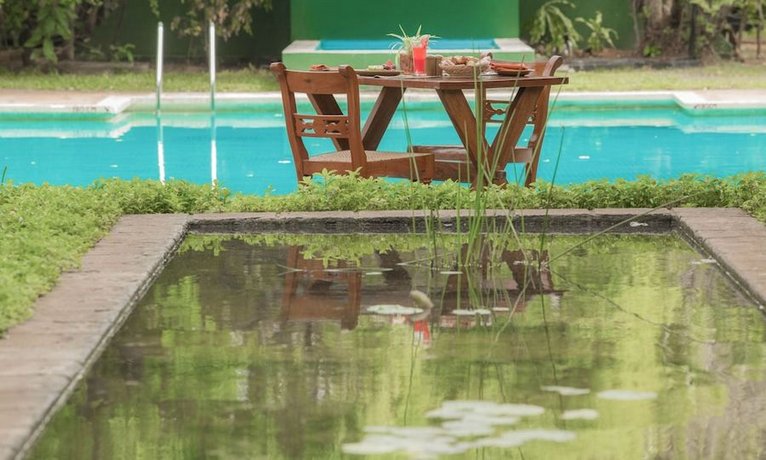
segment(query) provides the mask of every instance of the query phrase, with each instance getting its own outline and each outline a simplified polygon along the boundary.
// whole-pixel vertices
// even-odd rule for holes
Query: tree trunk
[[[631,4],[634,35],[635,39],[635,50],[639,53],[641,53],[644,47],[644,36],[641,32],[641,29],[639,20],[639,16],[642,5],[642,0],[631,0]]]
[[[74,60],[75,56],[75,48],[76,26],[74,18],[70,23],[70,28],[71,34],[70,38],[66,41],[64,53],[65,58],[70,61]]]
[[[653,31],[660,31],[668,25],[670,21],[674,7],[675,0],[644,0],[644,4],[647,12],[647,27]]]
[[[761,54],[761,35],[764,23],[764,19],[762,5],[762,0],[758,0],[757,6],[758,10],[758,15],[759,21],[756,30],[756,58],[760,58]]]
[[[650,42],[660,42],[664,32],[670,24],[674,0],[644,0],[647,19],[645,31],[646,39]]]

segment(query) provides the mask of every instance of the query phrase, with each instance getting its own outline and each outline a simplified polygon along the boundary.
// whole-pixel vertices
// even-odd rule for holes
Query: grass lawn
[[[747,64],[727,62],[708,66],[666,69],[634,68],[569,72],[570,82],[562,91],[618,91],[641,90],[690,90],[713,89],[766,89],[766,64]],[[150,71],[90,75],[68,74],[47,74],[29,71],[18,73],[12,73],[0,70],[0,89],[136,92],[154,91],[155,75]],[[217,77],[217,89],[222,92],[250,92],[273,91],[278,89],[276,82],[269,71],[261,69],[222,70]],[[188,72],[170,71],[165,74],[164,91],[204,92],[209,90],[209,76],[203,71]]]
[[[646,68],[630,69],[599,70],[570,73],[570,83],[561,91],[600,91],[679,90],[731,89],[745,90],[766,89],[766,65],[760,64],[723,63],[715,65],[685,68],[653,69]]]

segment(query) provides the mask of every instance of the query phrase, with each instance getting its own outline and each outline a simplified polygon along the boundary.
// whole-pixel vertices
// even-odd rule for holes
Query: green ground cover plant
[[[97,74],[49,73],[34,71],[10,72],[0,68],[0,89],[57,91],[153,92],[156,84],[154,71],[138,70],[127,72],[109,72]],[[220,92],[258,92],[279,90],[277,83],[269,71],[255,68],[247,68],[235,70],[223,70],[217,74],[216,88]],[[209,92],[209,75],[203,70],[183,71],[172,70],[164,73],[163,90],[167,92]]]
[[[602,69],[570,73],[570,82],[561,91],[615,91],[662,90],[739,89],[743,90],[766,89],[766,73],[762,65],[726,62],[718,64],[688,68],[668,68],[664,69],[640,68]],[[31,71],[15,73],[0,69],[0,89],[77,91],[152,92],[155,87],[155,76],[153,71],[134,71],[122,73],[106,73],[90,75],[68,74],[49,74]],[[264,69],[252,69],[226,70],[218,73],[216,86],[219,92],[258,92],[279,90],[272,74]],[[209,76],[204,70],[165,72],[164,91],[205,92],[209,90]]]
[[[570,83],[563,87],[561,91],[631,91],[654,90],[690,90],[723,89],[753,90],[766,88],[766,73],[763,65],[727,62],[718,64],[697,67],[656,69],[647,67],[638,68],[604,69],[578,72],[570,75]]]
[[[322,180],[311,181],[297,192],[282,196],[249,196],[230,193],[225,189],[174,181],[163,185],[156,181],[140,180],[113,180],[99,181],[85,188],[71,187],[0,184],[0,284],[0,333],[29,316],[35,299],[50,289],[63,271],[76,268],[85,252],[104,236],[122,215],[134,213],[180,213],[258,211],[284,212],[289,211],[417,209],[451,209],[471,207],[478,193],[456,183],[448,182],[435,186],[407,183],[391,183],[376,179],[360,179],[353,176],[326,175]],[[534,188],[490,186],[485,193],[486,207],[507,209],[544,208],[659,207],[671,202],[676,206],[703,207],[739,207],[766,223],[766,173],[751,173],[723,179],[688,175],[675,180],[659,181],[646,177],[633,181],[595,181],[564,187],[539,182]]]

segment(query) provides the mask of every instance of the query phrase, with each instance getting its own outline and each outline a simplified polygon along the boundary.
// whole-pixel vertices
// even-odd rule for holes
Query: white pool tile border
[[[704,91],[626,91],[624,92],[562,92],[552,96],[557,100],[563,102],[594,102],[613,103],[617,101],[631,102],[674,101],[679,107],[691,111],[717,109],[749,109],[766,108],[766,91],[715,91],[715,98]],[[30,103],[0,102],[0,113],[41,113],[48,114],[57,113],[117,115],[127,111],[154,111],[157,96],[153,93],[134,95],[110,95],[93,104],[37,102]],[[171,110],[204,110],[209,107],[210,97],[208,93],[168,93],[163,95],[162,102],[164,108]],[[281,95],[277,92],[264,92],[262,93],[221,93],[216,96],[216,102],[219,108],[262,103],[281,103]],[[438,99],[432,91],[416,91],[408,91],[407,100],[415,102],[437,101]],[[365,90],[362,94],[362,100],[374,100],[377,92]]]
[[[295,40],[282,51],[282,55],[289,54],[304,54],[308,53],[320,55],[325,54],[359,54],[360,50],[324,50],[318,49],[320,42],[319,40]],[[515,52],[530,53],[535,51],[531,47],[518,38],[513,38],[502,37],[493,39],[498,48],[491,50],[497,52]],[[477,50],[469,48],[457,48],[455,49],[440,49],[436,52],[451,53],[459,53],[468,54],[473,53]],[[368,55],[379,55],[390,56],[393,50],[384,49],[382,50],[361,50],[362,53]]]

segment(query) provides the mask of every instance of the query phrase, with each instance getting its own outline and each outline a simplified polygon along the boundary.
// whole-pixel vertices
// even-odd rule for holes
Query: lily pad
[[[597,396],[602,399],[629,401],[648,400],[657,398],[657,393],[653,392],[645,392],[626,390],[608,390],[597,393]]]
[[[592,409],[578,409],[576,410],[570,410],[564,411],[560,417],[563,420],[575,420],[579,419],[584,420],[592,420],[597,419],[599,415],[597,411]]]
[[[413,307],[406,307],[401,305],[395,304],[380,304],[368,307],[366,311],[370,313],[381,315],[392,315],[390,316],[403,315],[405,316],[409,315],[413,315],[421,313],[425,310]]]
[[[573,396],[589,394],[590,393],[590,389],[577,388],[564,386],[544,386],[540,388],[544,391],[554,392],[558,393],[563,396]]]
[[[485,316],[493,314],[489,309],[454,309],[451,313],[457,316],[473,316],[478,315]]]

